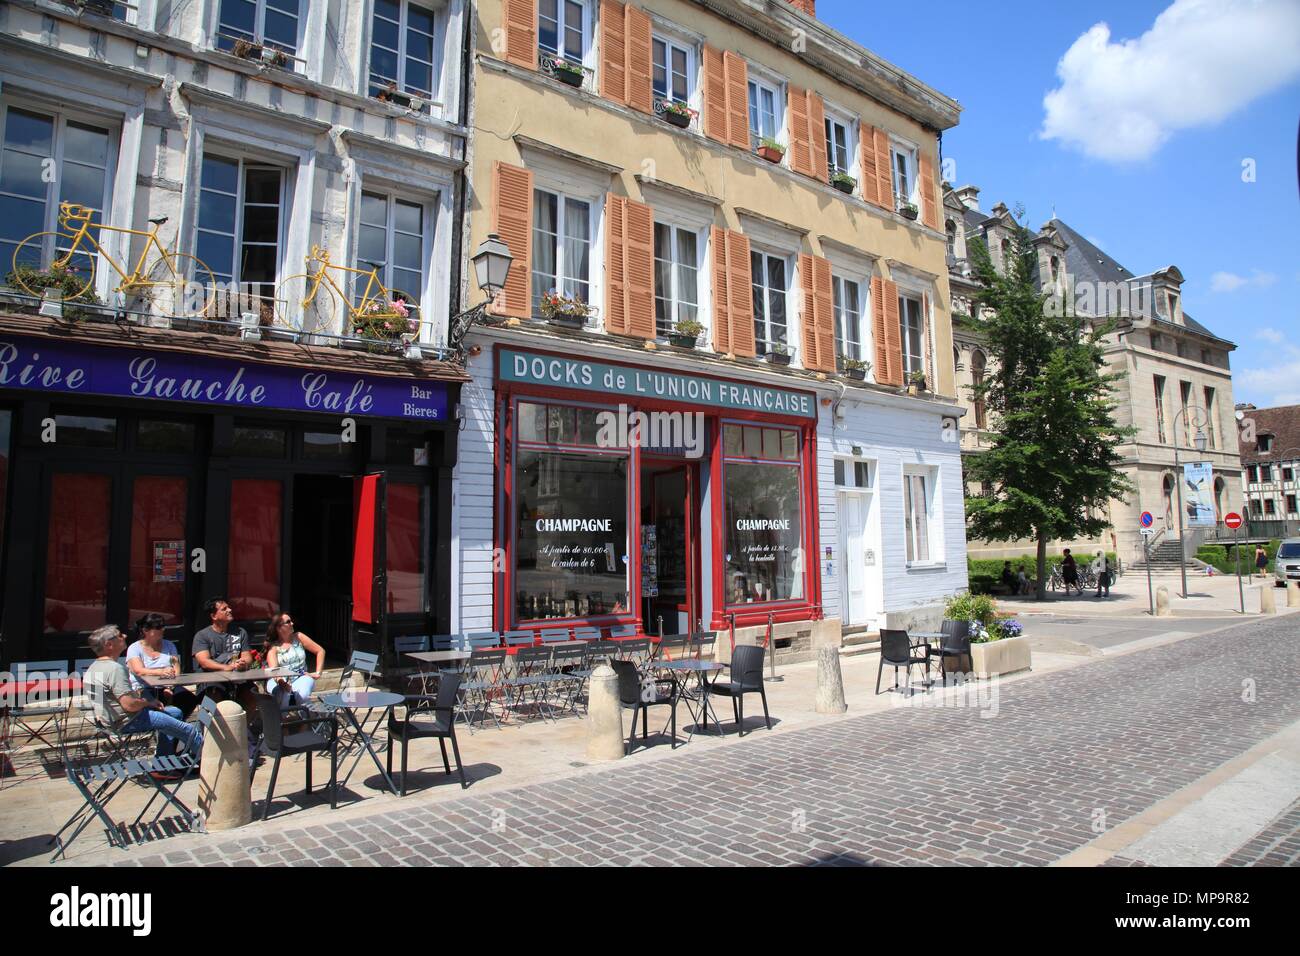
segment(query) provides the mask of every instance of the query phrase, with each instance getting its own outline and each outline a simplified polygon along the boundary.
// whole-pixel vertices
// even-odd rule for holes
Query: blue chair
[[[466,636],[466,641],[469,650],[474,651],[475,650],[493,648],[501,646],[501,635],[497,632],[490,631],[486,632],[477,632],[471,633]]]

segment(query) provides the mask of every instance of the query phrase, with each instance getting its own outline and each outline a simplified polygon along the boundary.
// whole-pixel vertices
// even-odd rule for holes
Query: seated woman
[[[174,642],[164,639],[165,618],[160,613],[150,612],[137,619],[134,626],[135,640],[126,651],[126,661],[132,689],[141,693],[146,699],[160,701],[163,705],[178,708],[183,719],[188,718],[200,701],[199,696],[184,687],[150,689],[141,678],[146,676],[175,677],[181,673],[179,653]]]
[[[267,668],[289,668],[298,676],[291,678],[274,678],[267,681],[267,690],[276,700],[282,710],[309,701],[315,685],[324,667],[325,653],[323,648],[306,635],[296,630],[291,616],[284,612],[280,612],[272,617],[266,637],[264,651]],[[310,673],[306,670],[307,653],[315,654],[315,668]]]

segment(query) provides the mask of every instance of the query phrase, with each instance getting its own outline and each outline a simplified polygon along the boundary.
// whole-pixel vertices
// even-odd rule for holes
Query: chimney
[[[966,208],[979,212],[980,210],[978,196],[980,191],[979,187],[971,185],[966,185],[954,191],[957,198]]]
[[[815,4],[816,0],[789,0],[791,5],[812,17],[816,17],[815,8]]]

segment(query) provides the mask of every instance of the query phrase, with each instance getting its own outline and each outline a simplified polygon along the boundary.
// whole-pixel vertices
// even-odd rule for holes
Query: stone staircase
[[[1178,570],[1183,564],[1181,540],[1176,538],[1165,538],[1150,553],[1150,566],[1153,573],[1163,571],[1173,572]],[[1131,565],[1132,569],[1145,571],[1147,564],[1146,558],[1137,560]],[[1189,570],[1197,566],[1189,560],[1186,564]]]

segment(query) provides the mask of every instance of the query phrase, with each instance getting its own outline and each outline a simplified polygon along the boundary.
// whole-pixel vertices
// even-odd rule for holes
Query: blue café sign
[[[810,393],[701,376],[604,363],[560,356],[544,355],[501,348],[498,352],[498,374],[502,381],[565,388],[645,399],[654,399],[707,405],[726,410],[744,410],[810,418],[817,417],[814,396]]]
[[[330,370],[244,362],[231,358],[98,346],[48,339],[0,336],[0,387],[61,393],[149,399],[249,409],[268,409],[440,421],[447,418],[448,397],[445,383],[337,372]]]

